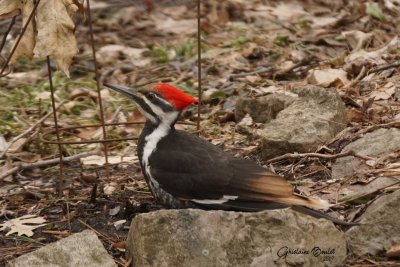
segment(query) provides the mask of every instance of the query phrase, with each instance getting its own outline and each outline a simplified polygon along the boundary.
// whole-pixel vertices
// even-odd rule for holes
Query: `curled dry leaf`
[[[346,31],[342,32],[342,34],[346,39],[349,44],[353,50],[354,51],[358,51],[363,48],[367,41],[368,41],[373,37],[373,33],[372,32],[368,33],[365,33],[361,31],[355,30],[351,30],[353,31]]]
[[[382,88],[375,90],[371,93],[370,97],[372,97],[376,100],[386,100],[390,98],[395,92],[396,90],[396,86],[393,82],[389,82]]]
[[[386,252],[386,257],[391,258],[400,258],[400,243],[399,245],[396,241],[392,240],[391,248]]]
[[[20,10],[24,3],[24,1],[8,0],[0,0],[0,19],[6,19],[12,17],[19,14]]]
[[[60,69],[69,76],[69,70],[68,70],[73,58],[78,52],[77,43],[74,34],[75,25],[70,16],[70,13],[79,9],[71,1],[51,0],[42,0],[38,6],[37,19],[36,23],[38,28],[37,41],[34,51],[34,55],[41,57],[52,56],[56,62],[59,69]]]
[[[337,85],[342,86],[348,83],[347,75],[346,71],[339,69],[324,69],[322,70],[311,70],[309,75],[307,79],[308,83],[318,85],[325,87],[328,87],[333,85]]]
[[[42,224],[47,221],[42,217],[38,217],[35,215],[25,215],[8,221],[7,221],[2,224],[0,224],[0,231],[4,231],[10,229],[10,231],[6,233],[6,236],[11,235],[9,234],[17,233],[18,236],[25,235],[29,237],[34,235],[33,230],[34,230],[45,225],[46,224]]]
[[[57,64],[58,68],[69,76],[69,67],[73,58],[78,52],[77,43],[74,34],[75,25],[71,17],[79,11],[83,13],[83,0],[41,0],[36,11],[35,21],[36,25],[37,33],[35,33],[33,20],[31,20],[11,60],[10,64],[14,64],[20,56],[25,55],[31,58],[34,56],[42,57],[51,56]],[[14,0],[0,0],[0,20],[22,13],[23,26],[27,23],[28,19],[34,8],[33,0],[22,0],[18,1]]]
[[[30,59],[32,59],[33,55],[33,51],[35,44],[35,35],[34,28],[32,20],[31,20],[27,27],[25,32],[12,57],[10,63],[13,65],[20,56],[25,55]],[[30,1],[27,0],[23,1],[14,1],[17,2],[23,3],[22,10],[22,20],[24,26],[27,22],[29,16],[33,10],[34,6],[33,1]]]

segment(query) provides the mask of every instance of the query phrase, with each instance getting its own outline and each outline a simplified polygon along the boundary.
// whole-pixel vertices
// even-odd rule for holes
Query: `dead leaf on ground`
[[[366,51],[363,49],[354,52],[348,55],[345,60],[346,63],[350,63],[357,60],[368,61],[372,63],[377,65],[386,63],[384,56],[390,52],[387,51],[399,49],[400,47],[400,41],[398,37],[396,36],[386,45],[380,49],[373,51]]]
[[[386,84],[386,85],[379,89],[373,91],[370,96],[376,100],[386,100],[390,98],[395,92],[397,87],[396,86],[393,82],[390,82]]]
[[[392,241],[391,246],[391,247],[386,253],[386,257],[389,258],[400,258],[400,243],[399,245],[396,241]]]
[[[35,34],[34,27],[32,19],[26,29],[26,30],[11,59],[10,64],[14,65],[16,61],[20,56],[25,55],[30,59],[32,59],[33,55],[33,50],[35,46],[36,41],[35,38]],[[27,22],[28,18],[32,11],[33,11],[34,5],[33,1],[29,1],[24,0],[26,1],[14,1],[17,2],[24,3],[22,7],[22,22],[24,26]]]
[[[346,39],[349,44],[353,50],[353,51],[357,51],[361,50],[366,43],[368,41],[373,37],[373,33],[365,33],[361,31],[355,30],[351,30],[353,31],[346,31],[342,32],[342,34]]]
[[[196,19],[188,19],[176,20],[170,17],[158,17],[158,16],[154,18],[156,25],[157,30],[158,30],[167,34],[186,35],[195,34],[197,31],[197,23]]]
[[[325,87],[328,87],[334,85],[338,86],[342,86],[350,82],[347,78],[347,72],[341,69],[324,69],[322,70],[311,70],[309,75],[307,79],[308,83],[318,85]]]
[[[24,235],[30,237],[35,233],[32,231],[47,224],[42,224],[47,221],[42,217],[38,217],[37,215],[25,215],[8,221],[7,221],[2,224],[0,224],[0,231],[5,231],[9,229],[10,229],[6,234],[6,236],[11,235],[9,234],[17,233],[18,237]]]

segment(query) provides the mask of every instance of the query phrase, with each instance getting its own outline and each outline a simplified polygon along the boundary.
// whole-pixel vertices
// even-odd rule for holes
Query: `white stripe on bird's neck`
[[[163,112],[161,117],[159,117],[160,123],[150,134],[145,137],[145,142],[143,150],[142,165],[150,180],[151,184],[155,187],[159,186],[157,181],[153,178],[151,174],[150,169],[149,159],[152,153],[156,151],[157,145],[161,139],[168,135],[174,123],[177,119],[179,115],[179,111],[173,111],[169,112]],[[157,112],[155,112],[158,116]]]

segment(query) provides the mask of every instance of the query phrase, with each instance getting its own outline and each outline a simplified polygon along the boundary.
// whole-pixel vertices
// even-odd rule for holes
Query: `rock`
[[[216,266],[220,267],[265,266],[343,266],[346,258],[346,245],[344,233],[336,229],[332,222],[322,219],[318,219],[289,210],[273,210],[256,213],[217,211],[209,211],[190,209],[184,210],[162,210],[136,216],[132,222],[127,242],[127,250],[128,256],[133,256],[133,266],[137,267],[146,266]],[[324,254],[320,253],[323,249]]]
[[[73,235],[51,244],[45,246],[33,252],[21,256],[7,264],[7,267],[22,267],[31,266],[44,267],[63,266],[61,267],[74,266],[97,267],[99,266],[106,267],[115,267],[117,266],[111,256],[108,254],[103,245],[94,232],[90,230],[87,230]]]
[[[344,129],[346,125],[346,118],[345,107],[340,97],[334,88],[323,88],[315,86],[309,86],[295,90],[299,97],[288,106],[277,114],[276,118],[267,123],[257,134],[261,137],[262,145],[262,155],[265,160],[282,154],[296,152],[310,152],[315,151],[318,147],[334,137],[336,134]]]
[[[396,192],[380,197],[369,206],[363,215],[361,221],[362,224],[358,226],[354,226],[345,233],[349,246],[350,253],[359,256],[366,254],[376,255],[380,255],[391,246],[391,240],[400,241],[400,215],[399,211],[400,201],[400,190],[397,190]]]
[[[400,129],[394,128],[386,129],[382,128],[366,134],[363,137],[351,143],[344,148],[342,152],[352,150],[362,155],[374,157],[383,153],[389,153],[394,152],[400,150]],[[332,166],[332,178],[338,179],[336,178],[348,177],[352,176],[355,172],[355,171],[359,172],[370,168],[365,162],[364,160],[356,158],[352,156],[347,156],[349,157],[339,158]]]
[[[239,98],[236,104],[235,115],[235,119],[238,123],[240,121],[248,114],[250,115],[254,122],[261,123],[265,123],[275,119],[278,113],[290,105],[297,97],[290,95],[286,95],[282,93],[275,93],[277,94],[272,94],[261,97],[255,98],[251,98],[247,97]]]

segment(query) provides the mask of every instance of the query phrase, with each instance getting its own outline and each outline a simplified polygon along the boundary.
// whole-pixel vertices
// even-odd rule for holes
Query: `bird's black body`
[[[169,134],[158,142],[156,151],[152,153],[149,159],[150,171],[152,178],[147,174],[143,165],[143,149],[146,142],[145,137],[155,130],[156,126],[147,122],[140,136],[137,148],[142,169],[147,182],[157,200],[166,207],[174,208],[203,207],[234,210],[246,210],[250,211],[288,207],[287,205],[265,201],[261,202],[249,199],[245,200],[240,198],[229,200],[224,203],[197,203],[191,200],[220,200],[224,195],[237,196],[246,187],[246,183],[254,180],[258,173],[268,173],[265,169],[252,162],[230,156],[212,144],[192,134],[171,128]],[[158,184],[154,185],[150,179],[156,179]]]
[[[174,126],[182,110],[189,105],[198,101],[169,84],[158,84],[153,90],[139,91],[140,96],[118,85],[104,84],[107,86],[126,95],[136,102],[140,111],[146,118],[145,126],[140,136],[137,149],[142,171],[153,195],[158,202],[168,208],[188,208],[199,207],[203,208],[245,211],[257,211],[290,207],[294,207],[298,211],[317,217],[326,218],[340,224],[352,225],[334,218],[314,209],[328,209],[328,202],[315,197],[306,198],[293,193],[293,189],[289,182],[280,176],[250,161],[233,157],[223,151],[209,142],[195,135],[182,131],[176,130]]]

